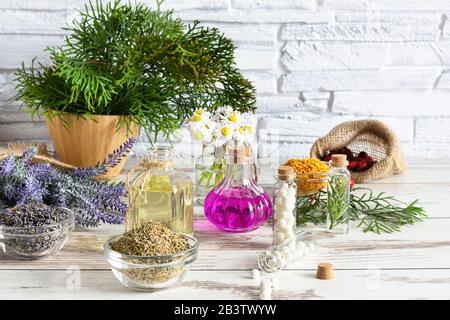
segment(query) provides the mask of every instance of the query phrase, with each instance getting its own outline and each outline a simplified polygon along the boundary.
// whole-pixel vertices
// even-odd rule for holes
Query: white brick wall
[[[217,26],[235,41],[237,48],[237,64],[256,86],[258,111],[253,120],[258,124],[259,142],[268,143],[259,149],[260,156],[267,156],[276,150],[285,156],[307,154],[311,143],[341,121],[371,117],[384,120],[396,130],[407,154],[412,157],[442,157],[450,155],[450,0],[166,0],[164,7],[173,7],[177,15],[188,22],[198,19],[209,25]],[[13,70],[23,61],[29,62],[36,55],[43,61],[48,61],[42,49],[48,45],[60,45],[64,33],[60,29],[86,1],[82,0],[0,0],[0,141],[21,140],[48,140],[48,133],[43,120],[31,124],[27,114],[18,113],[16,105],[7,105],[6,100],[14,93]],[[152,5],[152,0],[141,1]]]

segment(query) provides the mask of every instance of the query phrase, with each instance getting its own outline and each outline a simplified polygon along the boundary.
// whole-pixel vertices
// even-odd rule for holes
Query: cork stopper
[[[347,155],[343,154],[333,154],[331,160],[331,165],[335,167],[346,167],[348,164],[347,159]]]
[[[278,175],[279,179],[283,180],[287,180],[295,178],[295,171],[293,167],[289,166],[280,166],[278,169]]]
[[[317,279],[326,280],[330,280],[334,278],[335,277],[333,267],[334,266],[330,263],[325,262],[323,263],[319,263],[317,267],[316,276]]]

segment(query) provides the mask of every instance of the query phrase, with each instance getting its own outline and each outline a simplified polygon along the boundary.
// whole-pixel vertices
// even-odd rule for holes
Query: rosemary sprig
[[[393,196],[388,195],[384,192],[376,194],[370,189],[366,188],[356,188],[351,191],[349,209],[346,217],[352,221],[358,221],[357,227],[362,229],[365,232],[373,232],[378,234],[385,233],[391,233],[400,231],[402,226],[407,225],[411,225],[421,221],[427,217],[424,208],[418,205],[418,199],[408,204],[397,199]],[[320,191],[312,196],[298,198],[297,203],[297,225],[304,225],[308,223],[319,224],[325,223],[328,208],[327,203],[327,191]],[[366,191],[360,195],[359,191]]]
[[[332,176],[329,181],[327,186],[328,192],[328,200],[329,222],[329,230],[334,228],[341,223],[347,220],[348,197],[349,189],[349,178],[346,176]]]
[[[367,191],[361,195],[353,193],[350,196],[350,203],[349,218],[355,221],[359,221],[358,227],[362,228],[364,232],[373,232],[378,234],[385,233],[391,233],[399,231],[401,226],[412,224],[422,221],[427,216],[424,209],[418,205],[418,200],[413,201],[412,203],[408,204],[384,193],[374,194],[373,191],[367,188],[358,188],[353,191],[362,190]]]

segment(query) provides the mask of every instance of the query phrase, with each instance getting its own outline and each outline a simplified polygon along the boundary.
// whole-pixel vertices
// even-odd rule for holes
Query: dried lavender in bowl
[[[96,177],[105,174],[109,168],[117,165],[124,156],[129,153],[136,140],[135,138],[130,138],[103,162],[92,168],[80,168],[69,170],[62,170],[48,163],[37,163],[32,161],[37,152],[37,148],[31,148],[24,152],[22,156],[11,155],[0,163],[0,205],[4,208],[10,208],[19,204],[42,203],[50,206],[70,208],[76,215],[76,222],[80,225],[88,227],[96,227],[101,223],[118,224],[123,223],[125,214],[127,210],[127,205],[124,201],[127,192],[123,182],[115,183],[97,180]]]
[[[19,204],[13,208],[0,211],[0,241],[3,245],[5,253],[15,257],[38,257],[50,254],[61,248],[67,239],[73,227],[73,217],[71,212],[67,209],[57,207],[53,207],[38,203],[31,204]]]

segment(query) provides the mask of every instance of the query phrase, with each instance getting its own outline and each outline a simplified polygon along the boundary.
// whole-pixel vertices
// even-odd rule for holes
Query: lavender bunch
[[[47,163],[33,163],[32,159],[37,153],[37,148],[30,148],[21,156],[11,155],[0,163],[0,206],[5,207],[13,207],[19,204],[42,203],[52,206],[66,207],[74,211],[76,215],[76,222],[81,225],[91,227],[97,226],[101,223],[119,224],[123,222],[127,209],[127,205],[123,200],[127,193],[123,182],[115,183],[95,180],[95,177],[106,173],[108,169],[115,166],[128,154],[137,139],[131,138],[107,157],[103,163],[91,168],[78,168],[64,171]]]

